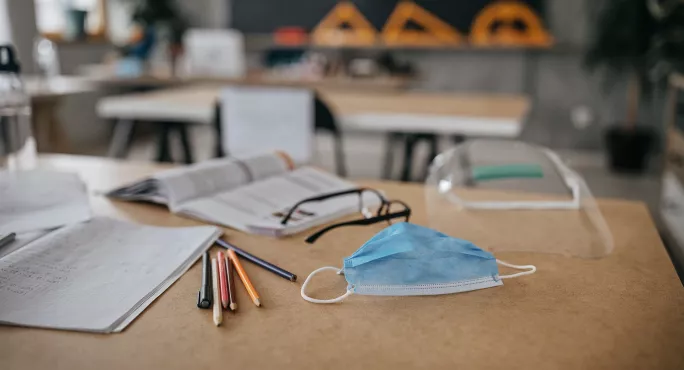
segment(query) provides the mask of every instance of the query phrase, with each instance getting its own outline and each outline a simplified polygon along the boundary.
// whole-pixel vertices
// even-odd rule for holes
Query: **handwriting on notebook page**
[[[67,261],[57,255],[61,252],[57,249],[34,249],[23,253],[18,253],[10,255],[0,260],[0,293],[3,291],[11,292],[15,294],[24,295],[35,292],[38,293],[43,290],[50,289],[51,285],[63,283],[68,280],[76,269],[74,266],[69,265]],[[62,240],[60,242],[65,243],[69,242],[68,236],[56,234],[55,237]]]
[[[214,227],[166,228],[139,225],[105,218],[95,218],[87,222],[66,226],[38,239],[0,259],[0,322],[20,325],[106,332],[121,329],[140,312],[139,308],[148,304],[168,286],[168,282],[178,278],[221,233]]]

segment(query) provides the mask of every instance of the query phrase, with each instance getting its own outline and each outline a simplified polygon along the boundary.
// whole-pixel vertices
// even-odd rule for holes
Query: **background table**
[[[533,275],[506,281],[504,286],[471,292],[439,296],[394,297],[352,296],[339,305],[316,305],[303,301],[298,292],[305,276],[316,268],[329,265],[337,266],[383,226],[338,229],[324,236],[313,247],[302,242],[306,234],[278,240],[227,230],[225,236],[232,242],[299,275],[299,282],[291,283],[246,262],[245,267],[262,297],[263,308],[254,308],[243,288],[238,288],[238,314],[225,313],[224,326],[215,328],[209,311],[195,308],[201,273],[200,264],[196,264],[121,334],[105,335],[0,326],[0,356],[2,369],[66,369],[95,368],[101,370],[129,368],[176,369],[258,368],[263,369],[324,369],[413,368],[450,369],[684,369],[684,292],[644,204],[615,200],[599,200],[599,206],[615,238],[615,251],[608,257],[591,261],[548,254],[504,253],[496,256],[511,263],[535,264],[539,270]],[[79,172],[88,183],[91,193],[135,180],[163,168],[157,164],[120,162],[96,158],[56,156],[41,158],[41,167]],[[169,214],[163,207],[110,201],[98,195],[91,196],[95,213],[152,225],[188,226],[200,223]],[[401,199],[412,205],[414,223],[426,223],[423,187],[391,182],[366,182],[362,184],[384,190],[389,198]],[[345,280],[334,274],[324,274],[311,285],[310,295],[323,298],[336,296],[345,290]],[[525,232],[543,232],[545,225],[535,225]],[[473,241],[486,246],[485,239]]]
[[[407,76],[388,76],[369,78],[358,78],[329,76],[325,77],[308,79],[302,78],[289,78],[281,77],[271,74],[266,70],[251,70],[244,77],[194,76],[173,76],[168,69],[157,69],[149,71],[142,75],[133,77],[118,76],[113,65],[99,64],[83,65],[78,68],[81,76],[104,88],[136,88],[145,87],[152,88],[169,87],[187,84],[206,83],[219,83],[229,85],[272,86],[306,87],[313,88],[336,88],[358,90],[397,90],[406,89],[411,83],[415,82],[416,78]]]
[[[86,79],[74,76],[63,76],[45,77],[30,75],[24,77],[26,92],[31,98],[34,127],[36,131],[35,135],[38,143],[38,149],[42,152],[68,152],[72,149],[64,128],[58,118],[58,111],[64,98],[74,95],[87,93],[95,90],[96,86],[92,84]]]
[[[448,135],[460,140],[466,137],[489,137],[509,139],[518,137],[522,131],[530,105],[529,98],[521,95],[477,94],[401,91],[372,91],[317,88],[317,93],[334,113],[342,130],[388,133],[384,160],[385,178],[389,178],[394,147],[401,139],[406,142],[402,179],[406,181],[411,173],[410,166],[416,139],[428,139],[431,145],[431,161],[437,154],[437,135]],[[196,84],[142,93],[136,93],[107,97],[100,100],[97,110],[101,117],[117,121],[110,145],[109,156],[124,158],[135,120],[159,122],[209,124],[213,120],[216,102],[222,85],[210,84]]]

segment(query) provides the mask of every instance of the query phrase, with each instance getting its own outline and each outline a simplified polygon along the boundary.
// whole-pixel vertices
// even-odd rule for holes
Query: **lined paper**
[[[101,332],[121,331],[129,322],[189,268],[214,241],[221,233],[216,227],[166,228],[138,225],[106,218],[96,218],[90,221],[65,227],[35,241],[0,260],[0,322],[17,325]]]

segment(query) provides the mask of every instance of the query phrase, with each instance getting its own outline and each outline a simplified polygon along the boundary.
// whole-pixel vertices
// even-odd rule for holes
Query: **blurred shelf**
[[[584,48],[578,45],[567,43],[557,43],[549,47],[535,46],[478,46],[466,43],[451,46],[447,45],[390,45],[379,43],[372,45],[324,45],[309,43],[298,45],[284,45],[275,43],[271,34],[248,34],[244,36],[247,51],[262,51],[271,49],[286,50],[300,50],[305,49],[322,50],[393,51],[460,52],[483,53],[516,52],[551,53],[578,53],[583,52]]]

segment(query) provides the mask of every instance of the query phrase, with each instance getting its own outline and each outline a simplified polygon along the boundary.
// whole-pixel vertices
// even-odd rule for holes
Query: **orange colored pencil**
[[[255,305],[258,307],[261,306],[259,296],[256,290],[252,284],[246,272],[242,266],[237,256],[234,251],[229,249],[227,253],[247,291]]]

